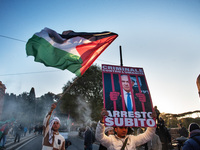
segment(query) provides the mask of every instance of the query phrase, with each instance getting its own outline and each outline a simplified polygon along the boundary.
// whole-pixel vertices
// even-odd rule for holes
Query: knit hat
[[[194,130],[199,129],[200,129],[199,125],[196,123],[191,123],[188,128],[188,131],[191,132]]]
[[[114,129],[113,127],[105,127],[105,133],[106,133],[111,130],[115,130]]]
[[[52,127],[55,121],[58,122],[59,122],[60,125],[60,121],[58,117],[53,117],[51,121],[50,120],[49,129],[49,143],[52,144],[53,134],[53,132]]]

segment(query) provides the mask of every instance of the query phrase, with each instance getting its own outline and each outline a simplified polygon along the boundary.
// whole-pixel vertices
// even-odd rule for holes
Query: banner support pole
[[[121,45],[120,47],[119,45],[120,53],[120,63],[122,67],[123,65],[122,52],[122,50]]]

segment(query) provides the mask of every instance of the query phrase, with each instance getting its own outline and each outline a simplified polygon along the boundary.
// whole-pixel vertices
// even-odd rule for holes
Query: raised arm
[[[56,107],[56,103],[54,103],[51,105],[51,109],[50,110],[45,117],[43,121],[43,136],[45,136],[45,135],[49,129],[49,122],[51,115],[53,111]]]
[[[155,134],[156,128],[157,127],[148,127],[146,131],[144,133],[140,134],[137,136],[133,137],[136,143],[136,147],[137,146],[144,144],[152,139],[154,134]],[[157,115],[155,109],[156,109],[154,106],[154,111],[152,113],[151,117],[155,119],[156,119]]]
[[[108,116],[108,111],[107,113],[106,109],[103,108],[101,112],[101,118],[97,125],[95,137],[97,141],[98,141],[103,145],[106,147],[110,146],[111,140],[107,135],[106,136],[104,132],[105,130],[104,121],[104,117],[107,116]]]

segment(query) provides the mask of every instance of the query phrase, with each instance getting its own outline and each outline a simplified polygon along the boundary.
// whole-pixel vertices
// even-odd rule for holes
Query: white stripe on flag
[[[62,38],[64,42],[65,43],[59,44],[61,43],[56,43],[50,36],[49,38],[48,29],[49,31],[48,27],[46,30],[46,28],[44,29],[40,32],[39,32],[34,35],[38,35],[37,36],[42,38],[49,42],[52,46],[59,49],[67,52],[80,57],[80,54],[77,52],[76,47],[76,46],[89,43],[92,42],[86,39],[81,37],[77,37],[71,38],[67,40],[66,40],[61,37],[59,38]],[[59,36],[61,35],[56,35]]]

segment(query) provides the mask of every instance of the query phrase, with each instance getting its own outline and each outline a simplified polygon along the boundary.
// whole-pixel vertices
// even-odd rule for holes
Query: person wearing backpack
[[[186,141],[185,142],[182,148],[182,150],[200,150],[200,128],[198,124],[196,123],[191,123],[188,128],[189,134],[189,139]]]

